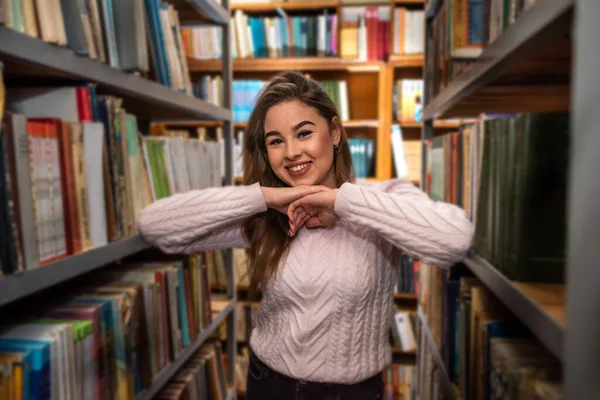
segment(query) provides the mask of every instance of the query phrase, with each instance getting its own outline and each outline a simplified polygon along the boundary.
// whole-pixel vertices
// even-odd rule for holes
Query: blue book
[[[302,17],[301,18],[301,35],[302,51],[302,55],[307,57],[308,53],[308,17],[304,16]]]
[[[23,396],[32,400],[49,400],[51,396],[50,351],[50,343],[45,341],[17,339],[0,339],[0,352],[4,351],[15,352],[31,352],[31,370],[29,384],[29,396]],[[26,385],[24,381],[24,392]]]
[[[301,17],[296,17],[296,16],[292,18],[293,31],[294,53],[294,57],[299,57],[303,56],[302,51],[302,42],[301,44],[302,39],[301,22]]]
[[[280,31],[282,46],[282,55],[287,58],[290,54],[288,35],[289,31],[288,26],[288,17],[286,12],[282,9],[278,7],[276,10],[277,13],[280,17],[279,21],[280,27]]]
[[[161,84],[171,87],[172,86],[166,54],[166,50],[164,40],[164,34],[161,23],[160,12],[160,7],[159,0],[145,0],[147,14],[152,46],[156,62],[158,79]]]
[[[264,26],[261,19],[257,17],[249,17],[249,22],[252,38],[253,48],[253,52],[256,57],[265,57],[266,55],[265,43],[264,30]]]
[[[107,52],[107,58],[111,66],[115,68],[120,68],[116,38],[114,15],[112,0],[101,0],[100,5],[102,13],[103,30]]]
[[[483,45],[484,29],[484,20],[483,16],[484,2],[483,0],[467,0],[467,21],[468,27],[467,38],[469,45]]]
[[[191,341],[189,329],[189,325],[187,307],[185,288],[185,284],[183,268],[182,266],[177,266],[178,274],[178,280],[177,289],[179,306],[180,328],[182,332],[182,343],[183,347],[187,347],[191,345]]]

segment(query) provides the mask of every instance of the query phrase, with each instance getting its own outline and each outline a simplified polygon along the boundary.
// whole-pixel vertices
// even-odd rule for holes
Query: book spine
[[[93,122],[94,118],[91,105],[91,100],[90,91],[88,87],[77,87],[76,90],[77,103],[79,119],[79,122]]]

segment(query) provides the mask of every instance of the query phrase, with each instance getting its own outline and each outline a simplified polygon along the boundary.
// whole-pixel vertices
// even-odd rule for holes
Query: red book
[[[372,61],[377,60],[377,52],[378,44],[377,40],[378,36],[378,26],[377,7],[368,6],[370,7],[366,7],[365,14],[366,18],[367,38],[367,60]]]
[[[67,254],[76,254],[80,252],[82,248],[78,215],[74,172],[71,166],[73,165],[72,158],[71,124],[54,118],[36,118],[31,120],[46,124],[50,126],[53,133],[56,132],[59,144],[59,155],[64,224]]]
[[[80,118],[80,122],[93,122],[93,117],[91,101],[90,91],[88,87],[76,87],[76,91],[78,112]]]

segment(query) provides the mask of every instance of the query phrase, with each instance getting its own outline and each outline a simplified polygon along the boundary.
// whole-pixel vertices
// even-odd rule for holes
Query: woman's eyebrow
[[[313,122],[308,120],[304,120],[292,127],[292,131],[294,131],[294,132],[307,125],[312,125],[316,126],[317,125]],[[270,131],[265,134],[265,139],[269,138],[270,136],[274,136],[281,135],[278,131],[272,130],[274,131]]]

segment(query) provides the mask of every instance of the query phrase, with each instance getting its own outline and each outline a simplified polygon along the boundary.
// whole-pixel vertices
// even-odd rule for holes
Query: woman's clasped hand
[[[289,222],[289,235],[293,236],[305,225],[310,228],[331,226],[337,219],[334,209],[338,189],[321,185],[311,186],[304,185],[303,186],[276,188],[278,187],[261,187],[261,188],[267,207],[274,209],[288,216]]]

